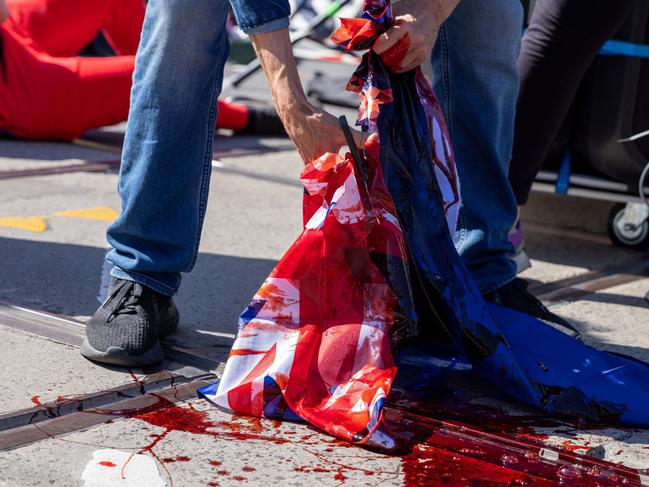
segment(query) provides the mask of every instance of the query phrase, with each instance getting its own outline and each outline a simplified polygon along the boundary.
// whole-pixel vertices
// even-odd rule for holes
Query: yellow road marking
[[[71,142],[75,145],[82,147],[111,152],[117,154],[121,154],[123,148],[116,146],[100,142],[84,139],[75,139]]]
[[[35,232],[43,232],[47,230],[47,216],[31,216],[29,217],[6,217],[0,218],[0,227],[20,229]]]
[[[54,213],[55,216],[85,219],[112,222],[120,215],[115,210],[109,207],[98,207],[96,208],[91,208],[65,211],[61,211]]]

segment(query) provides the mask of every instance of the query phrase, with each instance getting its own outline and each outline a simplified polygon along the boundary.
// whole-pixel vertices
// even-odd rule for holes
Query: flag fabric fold
[[[358,161],[350,155],[325,154],[305,167],[300,177],[304,187],[304,229],[240,316],[237,336],[220,382],[198,390],[200,395],[217,405],[240,414],[279,419],[305,421],[344,440],[391,451],[396,444],[381,414],[397,371],[392,355],[415,340],[450,343],[482,377],[513,397],[551,413],[597,422],[616,422],[649,427],[649,366],[639,361],[593,349],[530,316],[485,302],[451,242],[461,202],[460,188],[450,139],[439,104],[420,69],[403,74],[392,74],[375,53],[367,51],[347,87],[359,93],[359,127],[374,133]],[[389,0],[367,0],[361,19],[345,19],[331,39],[346,49],[368,49],[394,22]]]

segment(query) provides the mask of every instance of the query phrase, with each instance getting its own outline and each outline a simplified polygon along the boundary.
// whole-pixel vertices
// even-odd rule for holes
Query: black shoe
[[[280,135],[285,136],[286,132],[282,123],[274,108],[262,107],[254,107],[248,106],[248,122],[245,128],[237,132],[237,134],[262,135]]]
[[[107,298],[86,325],[86,338],[81,347],[81,354],[91,360],[108,364],[132,367],[148,365],[161,362],[164,358],[159,336],[173,333],[177,327],[179,314],[171,298],[158,293],[145,286],[126,280],[112,278]]]
[[[490,293],[485,293],[483,296],[486,301],[499,306],[512,309],[532,316],[576,339],[580,339],[580,332],[564,319],[551,312],[535,297],[527,291],[528,283],[523,279],[517,278],[507,284]]]

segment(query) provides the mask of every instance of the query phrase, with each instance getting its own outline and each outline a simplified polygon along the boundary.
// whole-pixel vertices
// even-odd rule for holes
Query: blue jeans
[[[212,140],[216,117],[217,98],[220,92],[228,49],[225,25],[228,8],[227,0],[150,0],[148,4],[134,74],[130,113],[123,151],[119,182],[119,192],[122,199],[122,214],[107,230],[108,241],[113,248],[107,259],[114,264],[113,276],[138,282],[166,295],[174,295],[180,284],[180,273],[190,271],[196,261],[202,225],[206,208],[212,161]]]
[[[455,237],[456,248],[483,293],[495,290],[513,279],[516,273],[514,262],[507,257],[514,250],[506,237],[516,218],[516,203],[507,176],[512,149],[517,94],[519,81],[516,66],[520,45],[523,12],[520,0],[462,0],[451,16],[441,27],[433,55],[434,88],[444,112],[454,147],[463,201]]]
[[[118,190],[122,200],[122,215],[108,228],[107,239],[113,248],[106,257],[114,266],[111,274],[116,277],[134,281],[167,295],[174,295],[180,285],[181,273],[190,271],[195,264],[207,202],[212,160],[212,142],[217,110],[217,98],[221,90],[224,66],[229,50],[225,27],[228,10],[228,0],[149,0],[135,66],[129,118],[123,151]],[[287,0],[232,0],[241,27],[250,34],[277,30],[288,26],[289,6]]]

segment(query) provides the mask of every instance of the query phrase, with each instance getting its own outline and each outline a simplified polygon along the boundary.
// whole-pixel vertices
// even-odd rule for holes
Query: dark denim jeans
[[[512,280],[516,273],[516,265],[507,256],[514,250],[506,237],[516,218],[516,203],[507,176],[512,147],[519,79],[516,66],[523,23],[523,10],[519,0],[462,0],[449,19],[443,24],[433,54],[434,88],[444,111],[454,148],[461,186],[463,205],[460,211],[455,240],[456,247],[482,292],[494,290]]]
[[[207,200],[211,169],[213,132],[216,118],[217,98],[221,90],[224,64],[229,53],[225,27],[228,5],[227,0],[149,0],[141,40],[136,59],[130,113],[123,152],[119,183],[119,191],[122,201],[122,215],[108,228],[107,237],[112,248],[107,259],[114,264],[113,276],[138,282],[166,295],[172,295],[178,290],[182,272],[190,272],[196,260]],[[288,2],[281,0],[240,0],[233,3],[240,25],[249,33],[273,31],[288,25]]]

